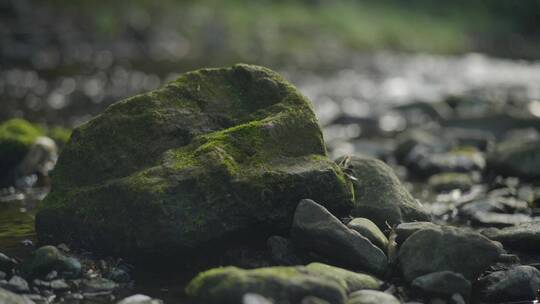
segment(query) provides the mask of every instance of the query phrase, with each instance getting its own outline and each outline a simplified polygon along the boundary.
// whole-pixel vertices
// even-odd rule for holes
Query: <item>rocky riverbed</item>
[[[138,97],[118,105],[76,132],[52,178],[54,190],[41,212],[40,239],[57,247],[39,247],[32,228],[34,206],[48,190],[47,172],[17,178],[18,187],[6,188],[1,196],[10,213],[1,223],[7,232],[2,232],[2,296],[16,301],[87,303],[114,302],[130,294],[143,293],[170,303],[194,301],[198,303],[484,303],[534,302],[540,283],[540,222],[538,173],[540,89],[537,64],[490,59],[477,54],[459,58],[381,54],[358,58],[354,68],[323,76],[295,71],[285,73],[311,101],[324,133],[323,143],[304,103],[282,80],[240,67],[230,76],[197,75],[183,79],[185,83],[147,98]],[[195,101],[204,115],[191,120],[189,102],[179,110],[168,104],[172,95],[185,102]],[[239,100],[240,105],[220,108],[220,116],[213,112],[219,101]],[[179,201],[184,209],[174,207],[177,193],[199,193]],[[135,297],[123,303],[150,303],[149,298]],[[137,130],[138,120],[159,122]],[[196,276],[197,272],[219,265],[236,266],[209,270]],[[148,206],[147,201],[159,202],[168,208]],[[162,103],[145,104],[154,98],[164,98]],[[328,150],[332,163],[324,155],[324,144]],[[205,201],[210,205],[193,204],[189,201]],[[68,206],[60,200],[72,196]],[[153,263],[145,268],[139,259]],[[5,290],[24,295],[23,300]],[[158,167],[151,161],[161,157]],[[301,113],[288,111],[291,105]]]

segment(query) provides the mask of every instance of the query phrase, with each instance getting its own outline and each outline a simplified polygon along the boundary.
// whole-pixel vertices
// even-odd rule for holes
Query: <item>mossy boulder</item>
[[[112,105],[103,113],[75,129],[53,172],[53,189],[44,201],[36,217],[36,231],[41,242],[71,242],[99,251],[133,257],[192,254],[211,247],[210,252],[220,252],[214,248],[231,246],[234,242],[254,239],[263,242],[269,235],[288,232],[296,206],[301,198],[315,198],[336,214],[346,214],[352,205],[351,186],[338,166],[328,160],[321,131],[309,101],[275,72],[261,67],[246,65],[236,65],[230,68],[204,69],[187,73],[160,89],[123,100]]]
[[[332,303],[344,303],[347,294],[362,289],[378,289],[382,286],[382,282],[371,276],[320,263],[313,263],[306,266],[282,267],[270,267],[247,270],[234,267],[215,268],[201,273],[190,282],[186,288],[186,293],[200,304],[224,303],[241,303],[242,296],[247,293],[259,294],[278,303],[299,303],[306,297],[316,297]]]
[[[348,174],[354,188],[354,206],[350,214],[355,217],[364,217],[374,222],[383,231],[387,229],[388,225],[393,226],[403,222],[422,221],[430,221],[430,216],[428,212],[407,190],[401,183],[391,168],[383,162],[373,158],[357,156],[345,156],[336,161]]]

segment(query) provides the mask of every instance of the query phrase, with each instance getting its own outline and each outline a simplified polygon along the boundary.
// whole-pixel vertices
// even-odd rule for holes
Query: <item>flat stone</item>
[[[396,242],[399,244],[403,243],[406,239],[414,233],[421,230],[429,228],[436,228],[439,226],[430,222],[407,222],[409,223],[405,223],[399,224],[396,228],[396,235],[397,233]]]
[[[406,281],[411,282],[416,278],[420,276],[435,272],[446,271],[450,271],[461,274],[470,281],[474,280],[489,266],[497,261],[503,250],[493,242],[479,233],[453,227],[443,226],[420,230],[413,234],[403,242],[399,250],[398,257],[400,266],[403,274]]]
[[[493,240],[500,242],[505,246],[522,250],[537,252],[538,248],[540,248],[540,221],[533,221],[535,222],[524,223],[514,226],[501,229],[492,228],[483,230],[482,234]]]
[[[351,267],[378,275],[384,274],[387,268],[387,257],[383,251],[371,243],[368,239],[357,232],[347,227],[327,210],[327,209],[311,200],[305,199],[299,203],[295,213],[291,230],[291,241],[298,247],[313,251],[337,262]]]

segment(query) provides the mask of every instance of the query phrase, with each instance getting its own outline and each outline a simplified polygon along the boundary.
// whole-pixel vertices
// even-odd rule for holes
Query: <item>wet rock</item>
[[[118,284],[117,284],[111,280],[103,278],[92,278],[94,279],[89,279],[83,280],[82,284],[85,291],[88,292],[92,293],[97,292],[109,292],[113,290],[118,287]]]
[[[529,222],[534,219],[528,214],[531,212],[528,206],[527,202],[518,200],[512,197],[495,196],[490,194],[487,198],[476,200],[466,204],[459,208],[460,216],[468,219],[475,225],[502,227],[509,226],[525,222]]]
[[[390,294],[379,291],[371,290],[361,290],[353,293],[349,295],[349,299],[347,300],[346,304],[400,304],[400,302],[397,298]]]
[[[535,221],[533,222],[524,223],[502,229],[492,228],[483,230],[482,234],[493,240],[500,242],[505,246],[522,250],[535,252],[540,246],[540,221]]]
[[[506,271],[497,271],[483,277],[478,282],[480,293],[480,297],[485,301],[492,303],[497,303],[511,301],[531,301],[537,299],[538,291],[540,288],[540,271],[531,266],[518,266]]]
[[[70,287],[65,280],[61,279],[57,279],[50,282],[50,288],[56,291],[60,291],[69,290],[70,288]]]
[[[429,228],[418,231],[405,240],[401,246],[398,255],[401,269],[406,281],[411,282],[416,278],[423,275],[435,272],[446,271],[451,271],[461,274],[469,280],[475,280],[479,275],[483,271],[490,265],[496,262],[503,250],[481,234],[457,228],[444,226],[434,228]]]
[[[186,293],[198,303],[204,304],[223,303],[240,303],[244,294],[249,293],[255,293],[272,300],[276,303],[298,303],[307,296],[314,296],[329,302],[338,304],[344,303],[346,295],[344,288],[339,283],[327,278],[314,276],[303,267],[274,267],[245,270],[234,267],[228,267],[212,269],[199,274],[186,286]]]
[[[509,141],[499,144],[493,154],[490,155],[489,160],[489,167],[498,173],[509,176],[517,176],[527,178],[535,178],[540,177],[540,139],[532,142],[523,142]]]
[[[164,88],[117,102],[100,115],[75,129],[58,162],[53,179],[55,187],[43,202],[36,218],[36,229],[39,240],[45,243],[84,240],[84,246],[100,251],[141,259],[164,255],[196,255],[204,245],[224,247],[236,240],[255,239],[288,230],[298,200],[308,197],[316,198],[338,215],[347,213],[353,204],[350,186],[338,166],[328,160],[322,134],[310,104],[296,89],[277,74],[265,68],[247,65],[236,65],[230,68],[205,69],[184,74]],[[204,251],[217,254],[220,250]]]
[[[5,273],[11,273],[13,269],[18,265],[17,261],[0,252],[0,271],[4,272]]]
[[[364,218],[353,218],[347,225],[347,227],[358,232],[363,236],[369,239],[372,243],[380,248],[385,252],[388,245],[388,239],[380,229],[371,220]]]
[[[435,191],[440,192],[444,192],[451,191],[457,189],[464,191],[469,190],[475,182],[473,178],[470,174],[464,173],[459,173],[450,172],[446,173],[442,173],[436,174],[430,177],[428,181],[429,186]]]
[[[302,260],[297,255],[291,242],[286,238],[279,236],[271,236],[267,241],[267,245],[270,251],[271,256],[274,262],[281,265],[297,265],[302,264]]]
[[[0,289],[0,303],[5,304],[35,304],[32,300],[28,300],[30,299],[18,295],[5,289],[1,288]]]
[[[346,294],[363,289],[372,289],[377,290],[382,287],[383,282],[372,276],[365,274],[353,272],[348,270],[320,263],[312,263],[306,266],[306,268],[309,272],[317,276],[330,278],[345,287]]]
[[[116,303],[119,304],[163,304],[163,302],[162,301],[158,299],[154,299],[148,296],[140,294],[136,294],[125,298]]]
[[[113,281],[119,283],[127,283],[131,281],[131,278],[128,272],[124,269],[118,267],[114,267],[108,274],[108,278]]]
[[[441,296],[449,298],[456,293],[462,295],[464,299],[469,299],[471,292],[471,282],[464,277],[463,275],[449,271],[442,271],[428,274],[418,277],[412,281],[411,286],[413,288],[428,296]]]
[[[414,221],[429,220],[430,216],[423,206],[403,187],[398,178],[390,167],[383,162],[379,160],[357,156],[345,156],[336,161],[349,175],[354,188],[355,200],[354,207],[351,211],[351,215],[355,217],[362,217],[367,218],[374,222],[379,228],[383,230],[387,228],[387,224],[391,225],[395,225],[405,221]]]
[[[304,199],[299,203],[295,213],[291,230],[291,240],[297,247],[313,251],[335,261],[348,266],[375,274],[380,275],[386,271],[387,265],[387,259],[383,251],[374,245],[366,238],[355,231],[348,228],[335,217],[325,208],[311,200]]]
[[[53,246],[43,246],[36,250],[29,259],[24,262],[22,270],[25,275],[29,277],[46,276],[52,271],[57,271],[62,276],[68,278],[77,278],[81,274],[82,267],[79,261],[75,258],[66,256]]]
[[[435,228],[435,229],[439,226],[430,222],[408,222],[410,223],[405,223],[399,224],[396,228],[396,241],[398,244],[402,244],[406,239],[414,233],[418,231],[430,228]]]
[[[10,277],[12,278],[0,287],[19,293],[25,293],[30,291],[29,285],[28,285],[27,281],[20,277],[15,275],[16,276]]]

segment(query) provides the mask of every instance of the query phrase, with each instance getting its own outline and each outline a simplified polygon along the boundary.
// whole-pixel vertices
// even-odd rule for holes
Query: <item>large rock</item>
[[[520,224],[515,226],[504,228],[502,229],[492,228],[482,231],[482,234],[493,240],[500,242],[506,246],[522,250],[536,252],[540,246],[540,221],[534,221]]]
[[[255,293],[271,300],[275,303],[293,304],[298,303],[305,297],[312,296],[337,304],[344,303],[346,295],[346,286],[342,285],[343,281],[336,281],[331,277],[316,275],[310,272],[305,267],[300,266],[296,267],[272,267],[247,270],[234,267],[230,267],[211,269],[196,276],[186,287],[186,293],[198,303],[205,304],[220,303],[218,304],[241,303],[243,295],[249,293]]]
[[[480,279],[478,282],[481,300],[491,303],[495,303],[517,301],[531,301],[537,299],[538,293],[540,286],[540,271],[531,266],[518,266],[506,271],[496,271]]]
[[[388,228],[387,223],[390,225],[396,225],[402,222],[421,221],[428,221],[430,216],[423,206],[402,186],[398,178],[390,167],[380,160],[356,156],[345,156],[336,161],[349,173],[353,184],[355,202],[353,210],[351,212],[352,216],[368,218],[376,224],[382,231]]]
[[[44,201],[36,219],[36,231],[41,242],[77,242],[94,250],[134,257],[192,254],[203,248],[227,246],[234,241],[253,239],[265,240],[271,233],[285,232],[289,228],[298,200],[308,197],[316,199],[337,214],[346,213],[351,206],[351,191],[344,175],[337,166],[328,160],[321,131],[309,102],[296,89],[277,74],[265,68],[246,65],[237,65],[231,68],[205,69],[185,74],[161,89],[123,100],[109,107],[104,113],[75,129],[54,170],[52,191]]]
[[[497,261],[502,251],[495,243],[478,233],[457,228],[444,226],[439,227],[424,229],[414,233],[404,241],[399,250],[399,261],[404,278],[409,282],[420,276],[434,272],[449,271],[462,274],[466,278],[472,281],[476,279],[487,267]]]
[[[384,274],[387,268],[387,258],[384,252],[359,233],[347,227],[322,206],[309,199],[304,199],[299,204],[295,213],[293,223],[291,230],[291,239],[295,246],[318,253],[329,259],[343,265],[378,275]]]

